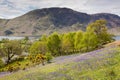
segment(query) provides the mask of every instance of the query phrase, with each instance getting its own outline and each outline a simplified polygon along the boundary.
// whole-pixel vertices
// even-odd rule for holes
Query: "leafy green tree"
[[[24,40],[27,41],[29,40],[29,37],[27,36],[25,36]]]
[[[98,47],[98,40],[97,36],[92,29],[91,31],[89,27],[88,27],[86,32],[84,34],[82,39],[82,43],[83,47],[85,47],[87,51],[91,49],[94,49],[97,45]]]
[[[88,28],[89,26],[91,31],[93,29],[94,32],[97,36],[99,40],[99,42],[101,45],[106,43],[109,42],[110,42],[114,39],[112,38],[113,36],[107,32],[106,22],[107,23],[105,20],[96,20],[96,21],[88,25]]]
[[[55,32],[49,36],[47,41],[47,45],[48,49],[52,54],[54,56],[61,55],[61,41],[59,37],[58,33]]]
[[[29,49],[31,45],[31,43],[28,36],[24,37],[21,41],[20,39],[22,47],[24,52],[29,52]]]
[[[23,51],[28,53],[30,48],[32,44],[31,42],[27,42],[26,44],[22,44]]]
[[[30,54],[34,55],[39,54],[45,54],[47,51],[47,47],[46,42],[41,41],[37,41],[33,43],[30,48]]]
[[[28,40],[29,42],[29,37],[27,36],[21,40],[21,44],[25,44],[23,45],[27,44]]]
[[[67,37],[67,33],[66,35],[65,33],[62,39],[62,51],[64,52],[68,52],[70,50],[71,46],[72,46],[70,41]]]
[[[47,35],[42,35],[40,39],[38,40],[41,41],[45,41],[46,43],[47,39]]]
[[[4,43],[2,50],[2,54],[0,55],[7,57],[7,65],[15,55],[20,55],[22,53],[22,49],[21,46],[20,41],[14,40],[9,40],[11,41],[6,41],[8,42]]]
[[[80,50],[82,46],[81,41],[83,37],[83,32],[81,31],[77,31],[79,32],[76,32],[75,36],[74,39],[75,37],[75,42],[74,43],[75,49]]]
[[[62,50],[67,53],[69,52],[73,52],[74,50],[74,42],[75,40],[74,39],[75,33],[73,32],[65,34],[64,34],[62,38]]]

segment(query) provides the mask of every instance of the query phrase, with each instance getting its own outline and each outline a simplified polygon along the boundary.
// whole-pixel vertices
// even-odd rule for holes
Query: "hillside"
[[[0,35],[6,35],[23,36],[29,36],[45,34],[49,34],[55,31],[62,32],[62,33],[71,31],[75,31],[80,29],[85,30],[86,25],[87,25],[92,22],[99,19],[103,19],[107,20],[108,24],[107,25],[109,29],[113,28],[120,27],[120,17],[116,15],[107,13],[103,13],[93,14],[92,15],[80,12],[75,11],[71,9],[65,8],[45,8],[43,9],[39,9],[31,11],[21,16],[17,17],[16,18],[7,20],[8,19],[0,19]]]
[[[28,69],[24,71],[24,70],[19,71],[14,73],[8,74],[5,76],[1,76],[0,80],[27,80],[25,79],[30,80],[63,80],[96,80],[98,79],[103,80],[118,80],[120,79],[119,76],[120,76],[119,71],[120,61],[119,63],[120,51],[119,53],[120,48],[115,47],[113,46],[114,47],[109,47],[105,48],[90,52],[82,54],[77,54],[66,56],[56,57],[58,58],[53,59],[52,63],[51,64],[47,64],[44,66],[39,65],[33,68]]]

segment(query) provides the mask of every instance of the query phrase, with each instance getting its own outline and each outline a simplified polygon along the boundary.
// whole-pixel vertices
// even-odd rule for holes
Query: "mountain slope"
[[[120,52],[118,47],[112,46],[114,47],[109,47],[94,51],[82,54],[75,54],[67,56],[61,56],[54,59],[53,59],[52,63],[48,64],[44,65],[46,66],[39,65],[35,67],[24,70],[21,70],[17,72],[14,72],[10,74],[5,74],[1,76],[0,75],[0,80],[34,80],[88,80],[86,79],[93,80],[98,80],[96,79],[104,80],[119,80],[120,78],[120,68],[119,70],[120,62]],[[111,78],[112,76],[112,79]]]
[[[42,9],[39,9],[31,11],[19,17],[17,17],[13,19],[6,20],[0,19],[0,35],[12,35],[17,36],[34,35],[40,35],[45,33],[48,34],[52,33],[54,31],[62,32],[75,31],[80,29],[85,30],[86,25],[90,24],[89,23],[99,19],[104,19],[108,21],[108,28],[119,27],[120,27],[120,17],[116,15],[112,14],[104,13],[95,14],[91,15],[84,13],[78,12],[71,9],[65,8],[46,8]]]

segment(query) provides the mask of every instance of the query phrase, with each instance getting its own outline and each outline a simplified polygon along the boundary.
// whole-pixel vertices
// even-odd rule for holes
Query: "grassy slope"
[[[108,47],[110,48],[106,48],[98,50],[83,54],[78,54],[67,56],[62,56],[54,59],[53,62],[53,63],[45,65],[46,66],[42,66],[40,65],[35,67],[24,71],[19,71],[11,74],[0,78],[0,80],[119,80],[120,74],[120,68],[119,70],[120,62],[120,53],[119,48],[113,47]]]

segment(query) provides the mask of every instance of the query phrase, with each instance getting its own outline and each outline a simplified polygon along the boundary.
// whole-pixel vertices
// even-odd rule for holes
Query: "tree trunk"
[[[7,59],[7,65],[9,63],[11,59],[9,55]]]
[[[86,51],[90,50],[89,49],[89,46],[88,45]]]
[[[14,55],[9,56],[11,55],[9,54],[8,53],[7,64],[9,64],[11,60],[11,59]]]

